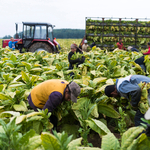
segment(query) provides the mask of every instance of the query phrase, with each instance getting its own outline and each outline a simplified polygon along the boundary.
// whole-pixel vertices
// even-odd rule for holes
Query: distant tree
[[[54,29],[53,32],[54,37],[57,38],[63,39],[74,38],[74,39],[83,38],[85,34],[85,30],[83,29]],[[21,37],[22,39],[22,34],[24,33],[20,32],[18,34],[20,39]],[[15,33],[13,37],[16,38],[16,34]]]
[[[1,39],[9,39],[13,36],[10,35],[6,35]]]
[[[64,38],[66,39],[69,38],[75,38],[75,39],[79,38],[83,38],[85,34],[85,30],[83,29],[54,29],[53,31],[54,37],[59,38],[65,39]]]

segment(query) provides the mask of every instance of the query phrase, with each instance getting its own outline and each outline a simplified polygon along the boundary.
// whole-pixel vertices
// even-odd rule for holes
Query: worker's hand
[[[130,102],[131,105],[133,110],[136,111],[138,110],[138,106],[134,107],[136,106],[132,106],[132,103]]]
[[[148,124],[146,130],[146,132],[145,132],[148,137],[150,137],[150,124]]]
[[[85,59],[85,57],[83,55],[80,61],[82,63],[84,63]]]

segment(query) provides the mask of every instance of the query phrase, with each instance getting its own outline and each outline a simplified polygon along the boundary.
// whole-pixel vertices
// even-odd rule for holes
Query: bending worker
[[[80,92],[80,88],[78,84],[74,82],[70,82],[70,83],[64,80],[56,79],[52,79],[41,83],[32,89],[30,95],[29,93],[28,99],[29,105],[35,110],[33,111],[38,111],[37,108],[46,110],[45,109],[47,108],[48,110],[48,112],[53,112],[56,107],[60,105],[63,101],[69,101],[71,100],[76,103],[77,101],[77,97],[79,96]],[[50,122],[55,126],[53,127],[57,127],[57,117],[53,115],[50,116]]]
[[[135,60],[135,63],[139,64],[144,71],[146,72],[146,68],[144,60],[145,58],[145,56],[143,56]],[[145,55],[150,55],[150,42],[147,43],[148,51],[148,52],[142,54]]]
[[[112,85],[106,86],[105,90],[105,94],[109,97],[124,97],[128,99],[128,101],[131,96],[131,102],[130,102],[133,108],[136,109],[136,114],[134,119],[135,125],[135,126],[139,126],[140,124],[145,122],[142,122],[141,118],[144,118],[144,114],[142,114],[138,108],[138,104],[141,99],[141,89],[138,84],[142,81],[143,82],[148,83],[150,82],[150,78],[142,75],[131,75],[126,77],[125,78],[121,78],[116,80],[116,85]],[[150,102],[150,95],[148,95],[148,99]],[[149,90],[148,92],[150,92]]]
[[[117,43],[117,47],[120,49],[129,50],[137,52],[140,52],[134,47],[130,46],[126,49],[123,44],[122,39],[123,38],[119,38],[119,42]]]

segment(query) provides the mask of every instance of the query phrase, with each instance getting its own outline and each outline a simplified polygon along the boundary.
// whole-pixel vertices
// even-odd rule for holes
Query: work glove
[[[82,63],[84,63],[85,59],[85,57],[83,55],[80,61]]]
[[[150,124],[148,124],[146,130],[146,132],[145,132],[148,137],[150,137]]]

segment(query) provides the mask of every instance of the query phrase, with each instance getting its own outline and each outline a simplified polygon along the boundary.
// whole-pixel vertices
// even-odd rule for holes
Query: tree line
[[[59,39],[63,39],[74,38],[74,39],[83,38],[85,34],[85,30],[83,29],[54,29],[53,32],[54,37]],[[1,38],[3,39],[9,39],[13,36],[9,35],[5,35],[5,36]],[[19,32],[19,37],[22,37],[22,32]],[[13,37],[15,38],[15,33]]]

